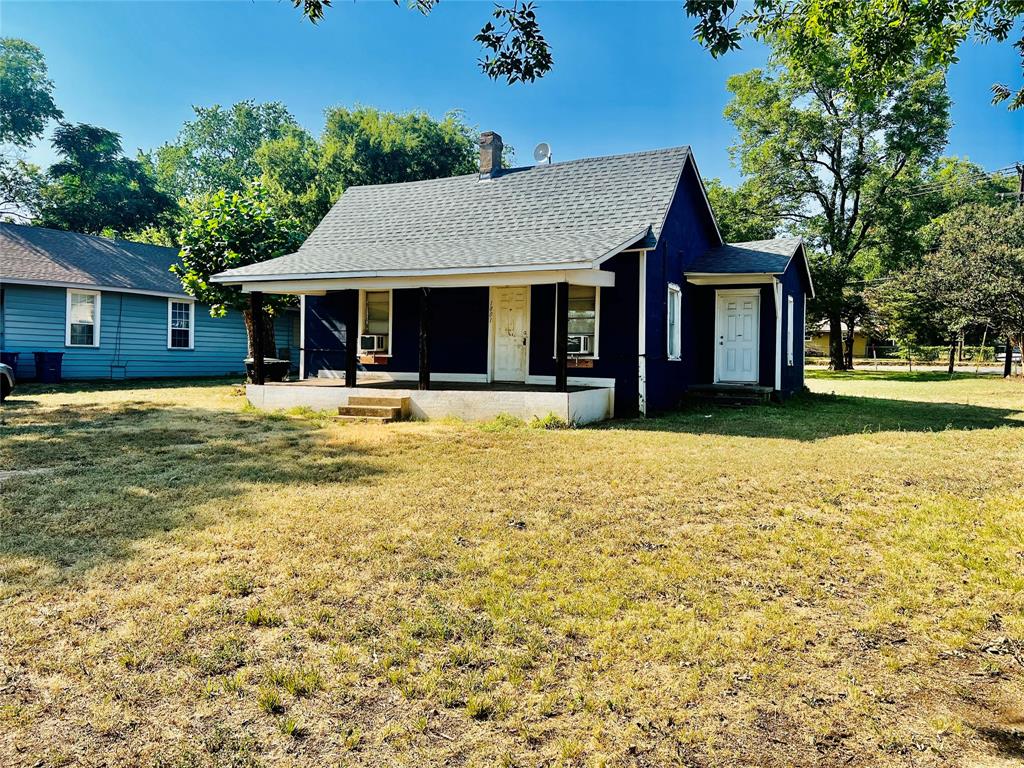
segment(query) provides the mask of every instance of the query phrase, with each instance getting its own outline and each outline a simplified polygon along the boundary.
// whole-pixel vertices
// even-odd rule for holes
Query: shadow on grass
[[[43,384],[29,381],[17,383],[11,398],[12,404],[23,402],[22,398],[43,394],[70,394],[86,392],[100,392],[134,390],[149,390],[187,387],[192,388],[205,388],[222,387],[226,385],[235,385],[242,386],[245,382],[241,375],[228,376],[185,378],[167,378],[108,380],[81,380],[65,381],[59,384]]]
[[[1024,428],[1024,411],[949,403],[935,403],[893,399],[815,394],[806,394],[791,399],[784,405],[771,405],[734,408],[711,406],[690,406],[683,410],[654,418],[607,423],[608,428],[790,439],[806,441],[820,440],[842,435],[895,431],[928,432],[955,430],[993,429],[1002,426]]]
[[[980,736],[990,745],[994,748],[999,756],[1024,762],[1024,728],[1002,727],[976,728]]]
[[[0,450],[0,467],[15,474],[3,484],[4,505],[0,511],[0,558],[12,558],[0,577],[16,588],[43,563],[75,572],[128,554],[134,541],[182,527],[200,528],[228,515],[260,514],[260,500],[284,486],[299,484],[327,485],[365,483],[383,471],[370,454],[343,441],[322,441],[316,434],[317,422],[252,413],[163,406],[153,403],[137,402],[106,405],[66,405],[58,409],[14,408],[5,414],[4,440]],[[233,501],[245,494],[254,500],[247,509]],[[34,470],[47,469],[44,474],[16,474],[20,470]],[[20,557],[35,560],[34,564],[16,562]]]

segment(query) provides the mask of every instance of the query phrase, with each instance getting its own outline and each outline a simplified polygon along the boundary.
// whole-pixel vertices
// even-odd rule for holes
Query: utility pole
[[[1018,188],[1017,197],[1018,205],[1024,207],[1024,164],[1020,163],[1016,163],[1015,165],[1018,176]]]

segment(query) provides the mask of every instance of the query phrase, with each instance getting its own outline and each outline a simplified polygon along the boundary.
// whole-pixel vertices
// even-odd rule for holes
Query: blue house
[[[36,377],[34,352],[63,352],[63,377],[71,379],[105,379],[178,376],[213,376],[243,372],[248,342],[242,315],[234,312],[224,318],[211,318],[207,307],[185,294],[169,267],[178,260],[177,249],[2,222],[0,226],[0,351],[18,353],[16,375],[19,380]],[[281,353],[298,355],[298,316],[276,319],[276,341]]]
[[[502,170],[502,141],[496,133],[482,135],[479,173],[421,182],[349,188],[297,253],[222,273],[213,279],[253,293],[284,293],[302,296],[301,383],[249,388],[250,401],[267,408],[304,404],[358,414],[364,402],[369,415],[388,391],[415,415],[484,418],[503,412],[523,416],[555,414],[573,422],[673,409],[692,388],[749,390],[782,399],[802,389],[805,304],[814,289],[802,240],[793,238],[728,244],[723,241],[690,148],[683,147]]]

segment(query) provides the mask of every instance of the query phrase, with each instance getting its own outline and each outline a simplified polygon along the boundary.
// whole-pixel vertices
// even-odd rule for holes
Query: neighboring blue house
[[[207,305],[198,304],[182,291],[179,281],[167,268],[178,259],[176,249],[3,222],[0,226],[0,351],[18,354],[16,374],[19,380],[35,378],[34,351],[62,352],[64,379],[99,379],[180,376],[208,376],[243,373],[248,339],[240,312],[222,318],[210,318]],[[276,321],[276,344],[298,359],[298,316],[294,313]]]
[[[484,133],[479,174],[410,183],[349,188],[297,253],[222,273],[213,279],[252,292],[299,294],[303,297],[302,378],[317,378],[318,387],[251,388],[250,400],[263,406],[347,404],[354,388],[405,389],[413,414],[482,417],[498,412],[540,416],[545,408],[576,422],[670,409],[693,387],[750,390],[781,399],[803,388],[805,303],[813,287],[803,242],[795,238],[724,244],[690,149],[684,147],[501,170],[502,143],[498,134]],[[324,380],[334,378],[340,390],[331,393]]]

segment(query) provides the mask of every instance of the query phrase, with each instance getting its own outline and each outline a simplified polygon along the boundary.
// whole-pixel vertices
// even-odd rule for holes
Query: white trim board
[[[425,287],[439,288],[452,287],[480,287],[549,284],[564,282],[572,284],[615,287],[615,275],[612,271],[588,268],[556,271],[547,270],[528,272],[495,272],[483,274],[470,274],[415,277],[383,277],[311,278],[303,280],[262,281],[258,280],[242,281],[233,284],[241,284],[243,293],[257,291],[268,293],[321,295],[328,291],[351,289],[399,289]]]
[[[782,347],[782,284],[780,280],[776,280],[774,288],[774,298],[776,314],[775,365],[775,389],[781,392],[781,381],[782,363],[781,359]]]

